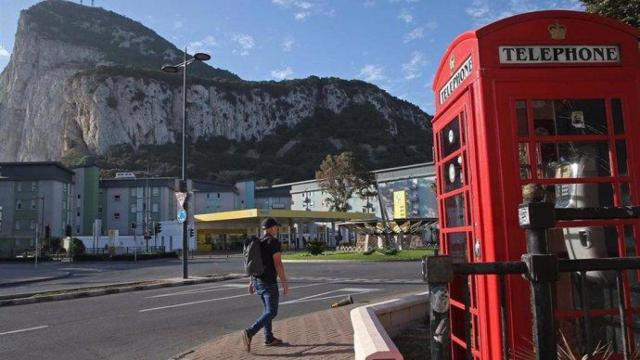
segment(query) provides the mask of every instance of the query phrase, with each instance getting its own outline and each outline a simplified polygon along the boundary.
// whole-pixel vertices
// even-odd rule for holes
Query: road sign
[[[176,192],[175,194],[177,201],[178,207],[181,208],[183,207],[188,194],[185,192]]]
[[[180,223],[184,223],[185,222],[187,218],[187,214],[186,210],[182,209],[179,209],[177,213],[177,217],[176,217],[178,222]]]

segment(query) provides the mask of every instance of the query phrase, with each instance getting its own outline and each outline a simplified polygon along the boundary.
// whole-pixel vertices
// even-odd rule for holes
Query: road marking
[[[177,304],[145,309],[139,310],[140,313],[144,312],[160,310],[187,306],[200,304],[205,303],[225,300],[243,297],[248,296],[253,296],[255,295],[246,293],[244,294],[236,295],[218,298],[209,299]],[[326,285],[328,284],[324,283],[318,283],[316,284],[311,284],[293,287],[288,288],[290,289],[295,289],[315,286]]]
[[[43,325],[41,326],[40,326],[29,328],[22,329],[5,332],[0,333],[0,336],[12,334],[25,332],[37,330],[46,328],[50,327],[47,325]]]
[[[144,299],[158,298],[174,296],[185,295],[197,294],[201,293],[210,292],[240,288],[248,288],[248,284],[226,284],[222,285],[211,286],[204,288],[187,290],[157,295],[146,297]]]
[[[328,281],[334,283],[387,283],[412,285],[415,284],[425,284],[421,279],[374,279],[352,278],[340,278],[318,277],[312,277],[304,276],[302,277],[291,277],[290,279],[293,281],[298,281],[302,280],[311,281]]]
[[[340,297],[344,297],[352,295],[362,294],[381,290],[380,289],[366,288],[342,288],[340,289],[332,290],[326,292],[305,297],[293,300],[286,301],[279,304],[282,305],[286,305],[290,304],[306,302],[323,300],[335,298]],[[329,296],[325,296],[333,293],[337,293],[339,292],[346,292],[346,294],[340,294]]]
[[[70,267],[64,267],[66,268],[61,268],[60,270],[71,271],[75,271],[94,272],[102,272],[102,269],[98,268],[88,268]]]

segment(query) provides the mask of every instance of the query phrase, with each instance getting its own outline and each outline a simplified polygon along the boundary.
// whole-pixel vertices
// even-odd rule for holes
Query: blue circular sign
[[[185,209],[180,209],[177,213],[177,220],[179,223],[183,223],[186,221],[187,217],[187,213]]]

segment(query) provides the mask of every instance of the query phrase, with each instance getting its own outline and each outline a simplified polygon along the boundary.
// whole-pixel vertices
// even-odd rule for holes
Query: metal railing
[[[503,359],[511,359],[517,349],[510,348],[506,282],[509,275],[524,275],[531,288],[530,301],[533,324],[532,331],[532,351],[538,360],[557,359],[557,331],[552,289],[561,273],[570,273],[579,282],[577,290],[582,323],[584,329],[583,348],[593,350],[593,315],[586,289],[587,273],[591,271],[606,271],[615,273],[615,286],[616,298],[621,342],[621,352],[625,360],[630,359],[631,348],[627,331],[630,325],[627,319],[633,315],[633,310],[625,306],[624,281],[625,271],[640,269],[640,257],[593,258],[587,259],[558,259],[557,255],[548,253],[547,231],[559,221],[618,219],[640,219],[640,207],[608,208],[555,209],[552,203],[528,203],[520,205],[519,212],[520,226],[527,230],[527,253],[523,254],[521,261],[509,261],[486,263],[464,263],[454,262],[451,256],[438,256],[428,257],[423,260],[423,278],[429,284],[431,308],[430,313],[430,348],[432,359],[451,359],[451,336],[449,286],[456,278],[462,278],[462,301],[464,308],[464,325],[465,359],[472,359],[472,322],[469,277],[496,275],[498,280],[498,296],[500,303],[501,340]]]

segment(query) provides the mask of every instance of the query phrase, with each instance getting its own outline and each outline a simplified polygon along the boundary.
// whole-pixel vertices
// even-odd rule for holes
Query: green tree
[[[326,200],[330,205],[330,209],[334,211],[349,211],[348,201],[354,195],[361,197],[365,197],[371,194],[371,189],[374,183],[374,176],[358,161],[351,152],[344,152],[338,155],[327,155],[316,174],[316,178],[322,190],[330,195]]]
[[[640,27],[640,0],[581,0],[588,12],[594,13],[618,19],[636,28]]]

